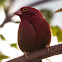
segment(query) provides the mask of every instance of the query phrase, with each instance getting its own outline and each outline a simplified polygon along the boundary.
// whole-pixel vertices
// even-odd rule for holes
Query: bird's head
[[[25,18],[23,19],[28,18],[36,14],[38,14],[38,12],[41,12],[36,9],[31,7],[23,7],[21,8],[13,14],[20,16],[18,17],[23,18]]]

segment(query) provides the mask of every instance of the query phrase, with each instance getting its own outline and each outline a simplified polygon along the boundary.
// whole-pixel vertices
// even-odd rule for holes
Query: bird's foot
[[[49,52],[49,49],[50,45],[47,45],[46,47],[48,50]]]
[[[24,54],[27,60],[28,60],[27,54],[31,54],[27,52],[24,52]]]

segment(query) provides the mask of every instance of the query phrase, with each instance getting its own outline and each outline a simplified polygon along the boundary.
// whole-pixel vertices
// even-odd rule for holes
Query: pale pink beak
[[[14,13],[12,14],[18,15],[22,15],[22,12],[19,10]]]

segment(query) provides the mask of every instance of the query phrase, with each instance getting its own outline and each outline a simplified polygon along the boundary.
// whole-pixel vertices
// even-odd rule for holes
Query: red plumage
[[[40,11],[34,8],[28,7],[23,7],[16,12],[14,14],[18,15],[21,19],[21,22],[19,26],[18,35],[18,44],[20,48],[23,52],[29,52],[29,53],[43,48],[50,44],[51,38],[51,33],[50,26],[43,16]]]

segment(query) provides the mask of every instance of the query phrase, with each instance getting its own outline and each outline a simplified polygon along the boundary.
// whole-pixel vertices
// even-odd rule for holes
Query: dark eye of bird
[[[27,11],[28,9],[27,8],[23,8],[23,11]]]

